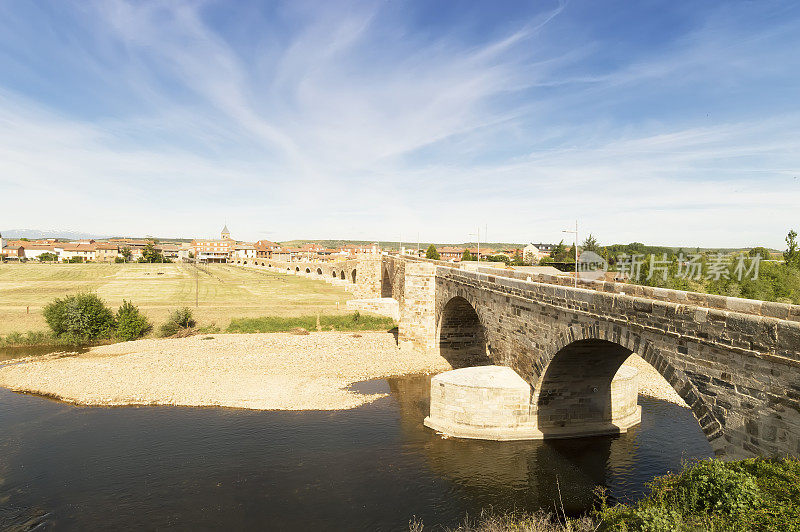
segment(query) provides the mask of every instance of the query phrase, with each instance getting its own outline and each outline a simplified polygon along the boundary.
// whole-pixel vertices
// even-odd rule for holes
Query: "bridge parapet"
[[[697,306],[792,321],[800,323],[800,305],[755,300],[646,286],[620,282],[578,279],[577,286],[584,289],[608,293],[612,293],[680,304],[689,304]],[[442,267],[464,271],[474,271],[494,276],[515,279],[523,281],[550,284],[567,287],[574,287],[575,283],[574,277],[570,275],[562,276],[527,272],[505,268],[499,268],[470,264],[468,265],[407,256],[401,256],[402,260],[410,262],[422,262]]]

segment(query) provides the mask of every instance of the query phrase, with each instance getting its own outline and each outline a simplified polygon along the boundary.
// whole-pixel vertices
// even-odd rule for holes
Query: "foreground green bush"
[[[116,325],[115,338],[121,341],[129,341],[139,339],[150,331],[152,327],[146,317],[131,302],[123,300],[123,304],[119,308],[116,314]]]
[[[651,485],[651,493],[636,504],[609,506],[603,500],[599,509],[581,518],[563,518],[558,515],[541,511],[530,514],[483,515],[475,522],[467,522],[456,530],[463,531],[500,532],[557,532],[593,530],[604,531],[637,532],[708,531],[715,532],[774,531],[789,532],[800,531],[800,461],[792,458],[757,458],[732,462],[708,460],[695,463],[679,474],[672,474],[657,478]],[[417,531],[423,529],[422,523],[413,520],[409,528]]]
[[[160,329],[160,333],[162,337],[177,336],[175,335],[185,334],[192,330],[196,324],[192,311],[187,307],[182,307],[184,308],[174,310],[170,315],[167,322],[163,324]]]
[[[88,342],[111,337],[114,331],[115,325],[113,313],[96,294],[77,294],[55,300],[43,308],[43,316],[54,335],[58,338],[76,342]]]
[[[625,531],[690,530],[748,531],[753,530],[800,530],[800,462],[794,459],[780,458],[769,459],[760,458],[733,462],[709,460],[699,462],[689,467],[681,473],[657,478],[653,483],[651,493],[636,504],[602,508],[598,514],[604,524],[600,529]]]
[[[308,315],[296,317],[275,317],[243,318],[233,319],[227,329],[228,333],[256,333],[287,332],[297,328],[302,328],[308,330],[316,330],[318,323],[321,330],[352,331],[364,331],[387,330],[396,326],[391,318],[376,316],[361,315],[357,312],[349,315],[327,315],[316,316]]]

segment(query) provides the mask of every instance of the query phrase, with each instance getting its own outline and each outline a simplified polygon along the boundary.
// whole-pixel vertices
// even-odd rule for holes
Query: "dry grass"
[[[496,514],[489,512],[484,513],[477,519],[466,518],[463,524],[452,532],[595,532],[599,526],[599,521],[589,516],[569,519],[543,510],[531,513],[518,513]],[[409,531],[414,532],[421,532],[425,530],[424,523],[416,519],[412,519],[409,523]]]
[[[200,326],[212,323],[225,330],[233,317],[296,316],[319,313],[332,314],[346,313],[344,303],[351,297],[346,291],[319,281],[288,275],[222,265],[205,266],[208,273],[196,270],[191,265],[177,264],[0,264],[0,336],[15,331],[42,330],[47,328],[41,314],[42,307],[55,298],[83,291],[97,292],[111,307],[118,307],[125,298],[138,306],[154,324],[162,323],[173,308],[184,306],[192,308]],[[199,308],[195,309],[195,277],[199,280]]]

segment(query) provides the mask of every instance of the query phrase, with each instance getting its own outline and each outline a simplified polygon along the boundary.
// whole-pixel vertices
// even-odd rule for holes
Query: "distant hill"
[[[50,238],[55,238],[63,240],[84,240],[88,239],[101,240],[112,238],[130,238],[138,240],[155,240],[161,242],[192,242],[191,238],[187,239],[183,238],[171,238],[147,236],[141,237],[132,237],[128,235],[103,235],[74,231],[51,229],[53,230],[25,229],[5,229],[0,231],[0,234],[6,239],[15,239],[26,238],[32,240]]]
[[[93,239],[101,239],[106,237],[100,235],[73,231],[52,229],[50,230],[26,229],[2,229],[0,232],[5,239],[14,239],[25,238],[32,239],[57,238],[70,240]]]
[[[348,245],[369,245],[377,243],[385,250],[399,250],[400,246],[400,242],[392,242],[369,240],[318,240],[308,239],[306,240],[293,240],[280,242],[281,245],[292,247],[300,247],[304,245],[313,243],[321,245],[327,248],[337,248]],[[499,249],[516,248],[524,247],[524,244],[504,243],[487,243],[481,242],[481,248]],[[437,248],[446,246],[465,247],[473,247],[477,244],[473,243],[433,243]],[[402,242],[406,249],[416,248],[418,242]],[[428,242],[419,243],[421,249],[426,249],[432,243]]]

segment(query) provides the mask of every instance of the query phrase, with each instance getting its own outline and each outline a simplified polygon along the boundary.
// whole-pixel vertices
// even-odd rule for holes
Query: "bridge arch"
[[[437,331],[437,343],[440,355],[444,358],[455,368],[485,365],[491,364],[485,328],[472,304],[462,296],[455,296],[446,303],[439,315]]]
[[[351,273],[351,280],[354,285],[356,282],[357,270],[354,268]]]
[[[346,276],[344,270],[341,270],[340,273],[340,280],[345,280],[346,278]]]
[[[310,274],[311,272],[311,270],[308,266],[305,270],[306,275],[307,274]]]
[[[317,268],[316,273],[321,276],[322,275],[323,275],[322,269],[321,268]]]
[[[382,268],[381,283],[381,298],[389,298],[393,297],[393,286],[392,279],[385,263]]]
[[[337,274],[335,270],[332,270],[332,276],[333,278],[337,278]]]
[[[724,442],[721,426],[693,384],[675,369],[650,341],[620,327],[600,322],[590,327],[572,326],[559,336],[550,349],[539,357],[533,366],[543,368],[535,385],[532,399],[537,415],[538,426],[545,436],[555,435],[562,429],[572,424],[601,429],[615,424],[620,413],[632,405],[615,404],[611,383],[618,375],[621,367],[631,354],[638,354],[659,373],[688,405],[715,453],[722,454]]]

